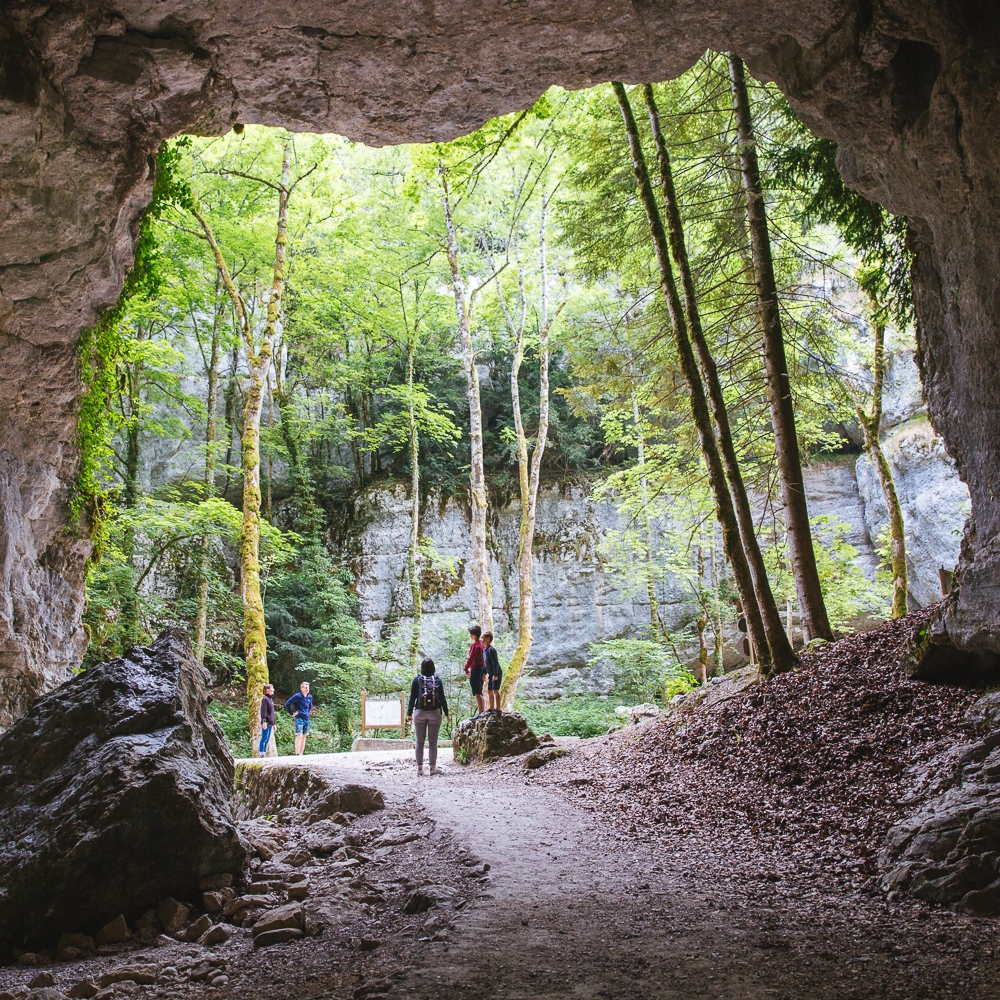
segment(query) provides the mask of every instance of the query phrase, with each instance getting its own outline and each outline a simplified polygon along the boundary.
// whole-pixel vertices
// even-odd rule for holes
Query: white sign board
[[[384,700],[367,699],[365,703],[365,727],[370,728],[380,728],[399,727],[402,722],[402,707],[399,698]]]
[[[395,698],[369,698],[363,690],[362,695],[362,737],[368,729],[400,729],[401,735],[405,735],[405,694]]]

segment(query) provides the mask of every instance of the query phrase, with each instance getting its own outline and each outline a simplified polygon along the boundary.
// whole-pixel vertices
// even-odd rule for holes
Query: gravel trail
[[[996,921],[969,918],[914,903],[890,904],[880,895],[846,894],[843,886],[792,860],[780,867],[745,843],[720,843],[696,829],[666,841],[617,833],[600,806],[580,800],[609,754],[606,740],[578,741],[571,758],[526,777],[515,762],[477,769],[448,765],[443,776],[419,779],[404,760],[361,761],[357,755],[324,758],[335,772],[379,785],[390,801],[416,803],[435,824],[434,838],[460,844],[491,865],[488,885],[457,916],[442,940],[414,942],[409,968],[388,969],[382,992],[357,995],[399,998],[548,998],[731,998],[735,1000],[838,1000],[901,997],[911,1000],[958,997],[1000,998],[994,947]]]

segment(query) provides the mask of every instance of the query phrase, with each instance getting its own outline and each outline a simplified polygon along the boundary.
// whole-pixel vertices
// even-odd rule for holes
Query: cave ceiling
[[[0,726],[78,662],[85,640],[80,625],[84,564],[91,548],[85,528],[68,527],[68,501],[78,467],[76,416],[81,391],[77,351],[80,335],[117,299],[131,255],[138,217],[150,194],[152,154],[162,139],[187,131],[221,135],[237,122],[343,134],[373,144],[447,139],[468,132],[493,115],[527,107],[553,83],[576,89],[613,79],[636,83],[677,76],[707,48],[738,51],[759,78],[778,82],[809,127],[840,145],[839,165],[851,184],[914,222],[920,355],[931,415],[971,490],[973,508],[959,592],[940,621],[941,634],[963,648],[1000,652],[1000,411],[995,402],[1000,363],[996,318],[1000,313],[998,191],[1000,4],[930,0],[638,0],[629,3],[604,0],[388,0],[380,4],[348,0],[212,0],[66,0],[5,0],[0,6],[0,442]]]

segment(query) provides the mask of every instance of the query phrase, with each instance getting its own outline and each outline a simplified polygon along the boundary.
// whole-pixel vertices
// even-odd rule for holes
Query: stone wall
[[[588,483],[545,486],[540,497],[534,567],[534,642],[523,690],[531,697],[552,697],[575,691],[609,691],[614,679],[601,667],[589,668],[589,644],[619,637],[638,637],[650,623],[647,592],[602,560],[599,547],[608,532],[623,527],[612,502],[591,500]],[[924,606],[940,599],[939,568],[955,569],[969,497],[940,441],[930,433],[925,419],[918,416],[890,433],[886,441],[905,514],[909,551],[910,593],[913,606]],[[412,629],[412,605],[406,568],[410,518],[409,489],[401,485],[374,487],[358,501],[359,532],[351,541],[362,619],[369,638],[383,639],[398,661],[404,661]],[[440,563],[425,575],[420,641],[421,655],[432,656],[446,675],[461,668],[467,641],[464,629],[476,618],[476,598],[470,574],[469,511],[464,501],[433,495],[425,500],[420,532],[431,541]],[[850,527],[845,539],[858,550],[858,563],[868,579],[874,579],[879,560],[873,543],[885,519],[885,507],[865,457],[813,463],[806,471],[805,480],[811,515],[829,514]],[[492,514],[490,575],[493,583],[495,626],[498,636],[516,627],[517,593],[516,555],[519,508],[513,501]],[[697,609],[683,580],[668,576],[658,584],[659,612],[668,629],[679,629],[693,620]],[[725,642],[729,661],[738,656],[734,633]],[[500,637],[501,650],[509,654],[514,636]]]
[[[79,655],[85,545],[60,531],[67,522],[67,495],[79,467],[73,425],[81,389],[76,353],[79,337],[117,298],[131,259],[139,214],[150,196],[152,155],[162,139],[186,130],[220,135],[238,121],[337,133],[375,143],[448,139],[472,130],[492,115],[528,107],[550,85],[581,87],[613,79],[638,82],[676,77],[708,47],[742,53],[757,77],[778,82],[809,127],[839,143],[838,167],[853,186],[911,220],[917,257],[915,293],[924,377],[933,418],[973,495],[960,592],[942,622],[942,638],[968,650],[1000,652],[1000,421],[994,373],[999,359],[1000,271],[994,250],[1000,227],[1000,102],[1000,23],[995,4],[966,0],[944,5],[927,0],[760,0],[749,17],[746,0],[671,0],[658,4],[609,5],[592,0],[548,0],[535,4],[485,0],[470,17],[468,4],[445,0],[433,7],[405,2],[205,0],[27,1],[0,7],[0,163],[0,351],[0,544],[0,713],[15,711],[25,692],[50,685]]]

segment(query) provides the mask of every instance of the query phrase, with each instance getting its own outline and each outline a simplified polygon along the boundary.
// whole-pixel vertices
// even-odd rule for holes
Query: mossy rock
[[[460,723],[452,733],[452,744],[456,760],[466,764],[473,763],[482,764],[508,757],[518,756],[536,750],[542,743],[530,728],[525,717],[519,713],[486,713]]]

